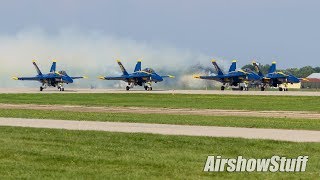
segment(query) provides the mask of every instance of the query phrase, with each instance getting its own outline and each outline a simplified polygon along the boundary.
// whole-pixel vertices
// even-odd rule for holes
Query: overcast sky
[[[54,36],[63,29],[72,28],[83,34],[95,32],[109,36],[131,40],[156,47],[166,45],[179,49],[205,54],[209,57],[217,57],[227,60],[238,59],[240,65],[250,63],[253,58],[263,63],[269,63],[273,60],[277,60],[279,68],[290,67],[299,67],[308,65],[315,66],[320,66],[319,60],[320,48],[319,44],[320,40],[320,0],[314,0],[204,0],[85,0],[1,0],[0,7],[0,20],[1,24],[0,35],[10,37],[29,29],[37,28],[41,29],[49,36]]]

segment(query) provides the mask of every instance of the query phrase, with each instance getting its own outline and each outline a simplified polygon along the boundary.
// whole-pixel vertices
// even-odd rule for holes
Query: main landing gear
[[[288,91],[288,88],[284,87],[286,88],[279,87],[279,91]]]
[[[47,85],[46,84],[42,84],[44,85],[40,86],[40,91],[42,91],[47,88]]]
[[[134,85],[133,83],[130,83],[126,86],[126,90],[128,91],[135,86]]]
[[[145,90],[148,91],[152,91],[152,87],[150,86],[144,86]]]
[[[60,91],[64,91],[64,88],[62,83],[60,84],[58,84],[58,90]]]
[[[145,84],[144,87],[146,91],[152,91],[152,89],[151,82],[149,82]]]

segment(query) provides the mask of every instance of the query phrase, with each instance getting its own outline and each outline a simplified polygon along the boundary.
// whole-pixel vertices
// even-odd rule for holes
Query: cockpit
[[[142,70],[148,73],[154,73],[156,72],[152,69],[150,68],[146,68]]]
[[[67,75],[66,71],[61,70],[63,71],[58,71],[58,73],[63,75]]]

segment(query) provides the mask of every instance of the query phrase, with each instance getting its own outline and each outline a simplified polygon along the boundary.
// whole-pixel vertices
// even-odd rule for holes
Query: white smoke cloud
[[[165,44],[150,44],[129,39],[116,37],[97,32],[84,33],[71,28],[62,29],[56,34],[49,34],[40,29],[33,29],[23,30],[14,35],[0,35],[0,47],[1,51],[0,55],[1,67],[0,87],[32,87],[40,85],[36,82],[15,81],[11,80],[11,76],[34,76],[36,73],[31,63],[32,59],[36,59],[39,66],[43,73],[48,73],[52,59],[57,59],[57,70],[66,70],[68,74],[73,76],[84,75],[89,76],[89,79],[76,81],[74,84],[69,86],[88,88],[92,86],[100,88],[105,87],[114,88],[121,87],[122,83],[111,81],[103,81],[96,78],[101,75],[120,75],[121,71],[115,61],[116,57],[121,59],[127,71],[132,72],[137,59],[142,58],[142,67],[150,67],[158,71],[176,75],[175,84],[180,85],[185,82],[191,87],[195,86],[203,87],[207,84],[202,80],[194,80],[186,76],[192,77],[193,72],[184,73],[187,69],[196,64],[200,64],[204,66],[212,66],[210,63],[210,56],[205,54],[188,50],[179,49]],[[223,62],[222,66],[226,66]]]

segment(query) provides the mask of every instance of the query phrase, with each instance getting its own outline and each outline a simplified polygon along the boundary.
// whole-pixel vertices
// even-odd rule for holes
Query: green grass
[[[240,117],[232,116],[228,117],[216,116],[183,115],[150,114],[119,113],[89,112],[76,112],[56,111],[34,110],[14,110],[0,109],[0,117],[30,118],[43,119],[77,120],[100,121],[123,122],[151,123],[166,124],[196,125],[213,126],[236,127],[261,128],[290,129],[320,130],[320,119],[300,119],[278,118],[244,117]]]
[[[237,138],[220,138],[154,135],[148,134],[110,133],[109,132],[77,131],[42,129],[7,127],[0,127],[0,178],[44,179],[153,179],[157,178],[166,179],[197,179],[201,178],[210,179],[214,178],[235,179],[243,178],[248,179],[285,179],[298,178],[319,179],[320,159],[320,143],[298,143],[282,142],[266,140],[248,140]],[[274,155],[285,156],[289,158],[295,158],[301,155],[309,155],[309,160],[306,172],[294,173],[247,173],[243,172],[233,173],[222,172],[218,173],[211,173],[203,172],[204,164],[208,155],[221,155],[225,158],[235,158],[240,155],[246,158],[269,158]]]
[[[29,104],[48,104],[75,105],[98,106],[118,106],[122,107],[126,106],[145,107],[156,107],[179,108],[213,109],[227,109],[250,110],[279,110],[302,111],[311,111],[320,112],[320,97],[294,96],[249,96],[243,95],[239,96],[235,95],[194,95],[178,94],[174,95],[170,94],[136,94],[124,93],[122,94],[0,94],[0,103]]]

